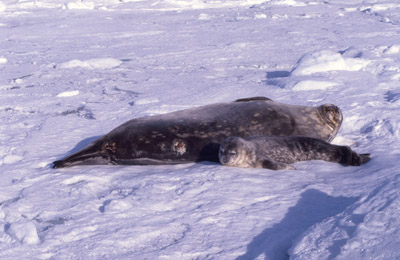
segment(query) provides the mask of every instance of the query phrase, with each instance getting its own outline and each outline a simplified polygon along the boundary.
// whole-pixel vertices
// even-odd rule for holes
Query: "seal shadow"
[[[89,145],[89,144],[103,136],[91,136],[93,137],[86,138],[77,143],[74,147],[65,154],[63,158],[65,158],[65,157],[75,153],[81,150]]]
[[[236,260],[248,260],[257,258],[264,253],[264,259],[283,260],[289,259],[288,251],[292,246],[293,241],[313,225],[325,219],[336,215],[342,212],[349,206],[355,203],[360,198],[356,197],[333,197],[315,189],[309,189],[302,193],[296,205],[290,207],[282,221],[266,229],[254,238],[247,247],[246,253],[236,258]]]

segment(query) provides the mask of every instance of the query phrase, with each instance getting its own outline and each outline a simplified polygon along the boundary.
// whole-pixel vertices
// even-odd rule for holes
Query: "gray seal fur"
[[[345,166],[358,166],[370,160],[370,154],[358,154],[350,149],[350,147],[334,145],[315,138],[300,136],[281,137],[275,136],[256,136],[244,139],[239,137],[229,137],[222,142],[220,148],[219,155],[220,163],[226,166],[264,168],[275,170],[292,169],[296,169],[291,164],[299,161],[316,160],[321,160],[339,163]]]
[[[338,131],[342,121],[342,115],[340,109],[335,105],[327,104],[316,107],[291,105],[279,103],[265,97],[254,97],[241,99],[231,102],[212,104],[165,114],[132,119],[121,125],[76,153],[53,163],[53,168],[58,168],[79,165],[96,165],[100,164],[133,165],[164,164],[173,164],[203,161],[210,161],[219,162],[218,155],[219,145],[226,137],[233,136],[248,137],[258,135],[269,135],[284,136],[301,135],[318,138],[327,141],[332,140]]]

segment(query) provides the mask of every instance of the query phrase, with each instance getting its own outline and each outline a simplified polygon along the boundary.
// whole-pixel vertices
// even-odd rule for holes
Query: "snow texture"
[[[13,0],[0,3],[0,259],[297,259],[400,259],[400,218],[398,214],[400,199],[400,172],[397,164],[400,160],[400,40],[400,4],[395,0],[380,1],[360,0],[311,1],[299,0],[228,0],[224,1],[176,0]],[[251,96],[265,96],[283,103],[313,106],[332,102],[343,110],[344,122],[334,143],[351,147],[361,153],[371,153],[372,160],[361,167],[345,167],[331,163],[315,161],[297,163],[295,171],[231,168],[208,162],[169,166],[96,166],[50,169],[50,163],[75,152],[129,119],[158,114]]]

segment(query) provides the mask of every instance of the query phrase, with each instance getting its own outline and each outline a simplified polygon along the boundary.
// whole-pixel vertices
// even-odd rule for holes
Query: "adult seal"
[[[112,164],[125,165],[174,164],[201,161],[210,161],[219,162],[218,153],[220,144],[226,137],[233,136],[248,137],[258,135],[270,135],[283,136],[302,135],[321,139],[327,141],[331,141],[339,130],[342,120],[341,110],[335,105],[327,104],[316,107],[289,105],[276,102],[264,97],[254,97],[241,99],[226,103],[217,103],[160,115],[133,119],[121,125],[99,139],[93,142],[78,152],[53,163],[53,168],[58,168],[77,165]]]
[[[281,137],[277,136],[257,136],[244,139],[239,137],[229,137],[222,142],[220,147],[219,156],[221,164],[228,166],[243,167],[265,168],[274,170],[295,169],[291,164],[299,161],[316,160],[321,160],[339,163],[345,166],[358,166],[370,160],[370,154],[358,154],[352,150],[347,146],[340,146],[331,144],[316,138],[300,136]]]

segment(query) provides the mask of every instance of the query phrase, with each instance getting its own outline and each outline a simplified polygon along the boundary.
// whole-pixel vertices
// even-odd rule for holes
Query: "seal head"
[[[220,146],[219,155],[219,159],[222,164],[227,166],[240,167],[256,167],[255,160],[256,160],[255,155],[255,148],[253,144],[240,137],[229,137],[223,141]]]
[[[330,142],[331,141],[332,141],[338,132],[341,126],[343,120],[343,116],[341,111],[340,108],[332,104],[325,104],[318,107],[318,109],[319,115],[326,124],[329,129],[328,132],[328,136],[329,136],[326,141]]]

